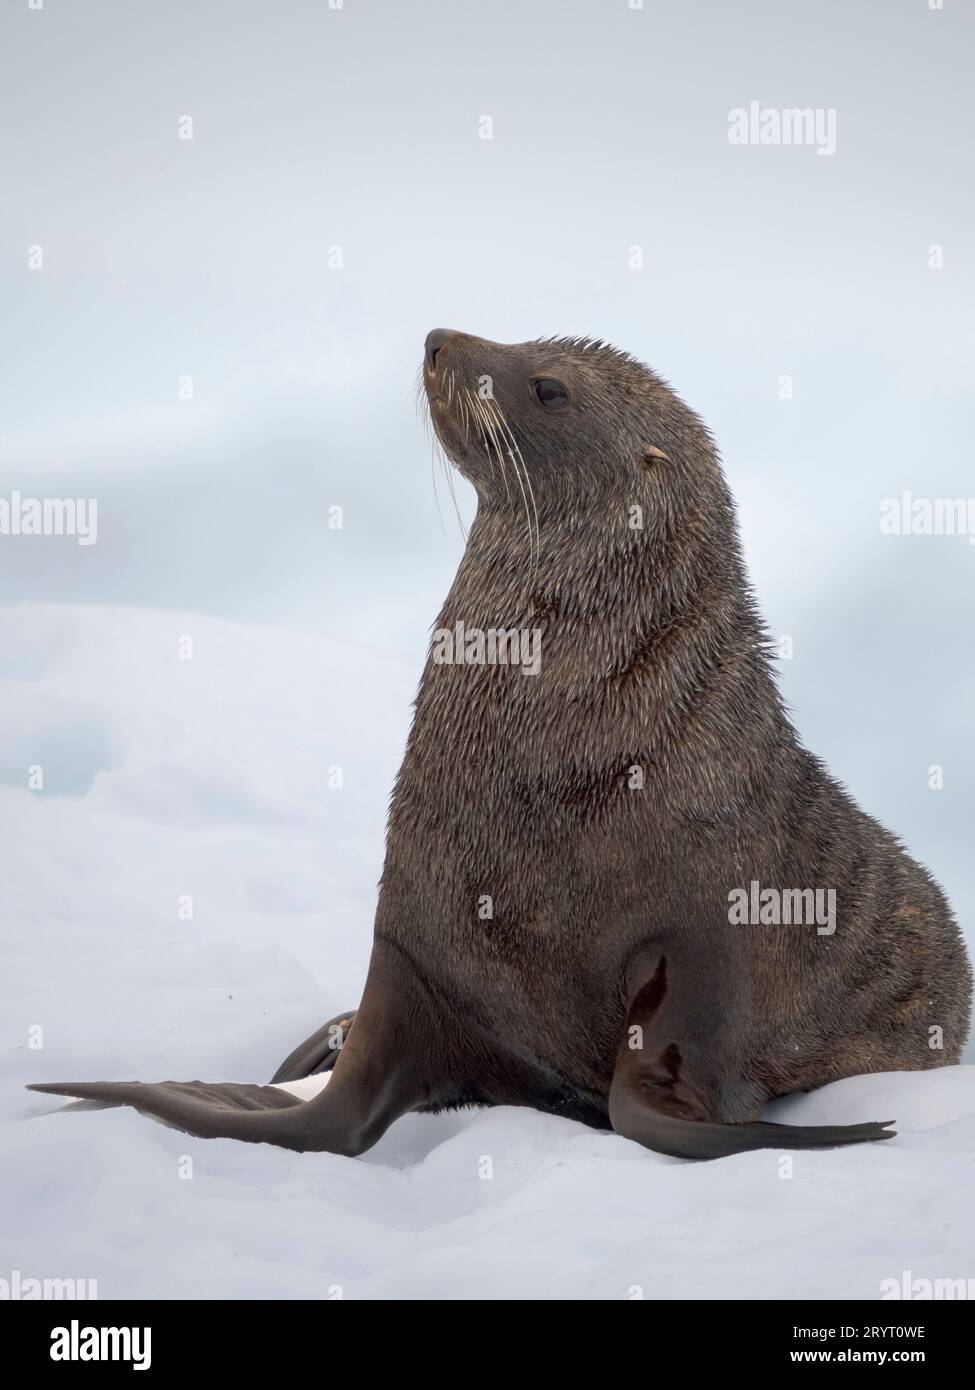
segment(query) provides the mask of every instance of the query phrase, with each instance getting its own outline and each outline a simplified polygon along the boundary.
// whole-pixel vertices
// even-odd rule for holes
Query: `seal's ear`
[[[668,456],[660,449],[655,446],[649,446],[644,450],[643,457],[643,462],[651,466],[663,461],[670,461]]]

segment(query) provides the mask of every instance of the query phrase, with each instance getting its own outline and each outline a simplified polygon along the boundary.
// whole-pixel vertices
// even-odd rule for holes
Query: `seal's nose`
[[[434,370],[438,352],[452,335],[452,330],[439,328],[431,331],[425,339],[425,362],[429,370]]]

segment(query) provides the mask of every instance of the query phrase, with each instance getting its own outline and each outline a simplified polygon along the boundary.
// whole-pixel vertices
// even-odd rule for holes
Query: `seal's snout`
[[[428,333],[425,342],[425,365],[430,372],[435,371],[437,355],[452,335],[452,330],[437,328]]]

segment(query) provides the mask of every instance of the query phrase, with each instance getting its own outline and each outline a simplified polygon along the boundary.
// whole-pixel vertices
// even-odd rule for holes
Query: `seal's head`
[[[575,504],[630,495],[664,467],[675,484],[704,485],[717,469],[707,430],[664,381],[631,356],[594,339],[553,338],[504,345],[452,330],[434,329],[425,340],[423,379],[435,432],[449,459],[475,487],[482,502],[491,505],[530,494],[540,511],[557,512]]]

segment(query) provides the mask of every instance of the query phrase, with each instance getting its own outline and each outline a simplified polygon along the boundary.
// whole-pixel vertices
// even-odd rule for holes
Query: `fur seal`
[[[731,500],[708,429],[659,377],[626,354],[593,339],[551,339],[504,346],[459,332],[436,330],[427,337],[422,374],[435,431],[448,457],[477,490],[478,510],[419,685],[412,728],[392,799],[370,967],[359,1009],[327,1024],[288,1056],[269,1086],[119,1083],[38,1084],[41,1092],[131,1105],[191,1132],[356,1156],[405,1111],[506,1104],[526,1105],[613,1130],[661,1153],[702,1160],[763,1147],[811,1148],[890,1138],[889,1122],[802,1128],[761,1122],[764,1101],[862,1072],[935,1067],[956,1061],[967,1035],[972,977],[959,932],[939,887],[798,742],[773,679],[767,638],[747,584]],[[737,919],[729,906],[761,884],[780,894],[834,894],[832,930],[817,919],[777,925],[762,888],[760,920]],[[308,1101],[279,1086],[326,1069],[329,1083]],[[543,658],[529,671],[511,635],[538,634]],[[503,634],[508,659],[490,659],[489,633]]]

